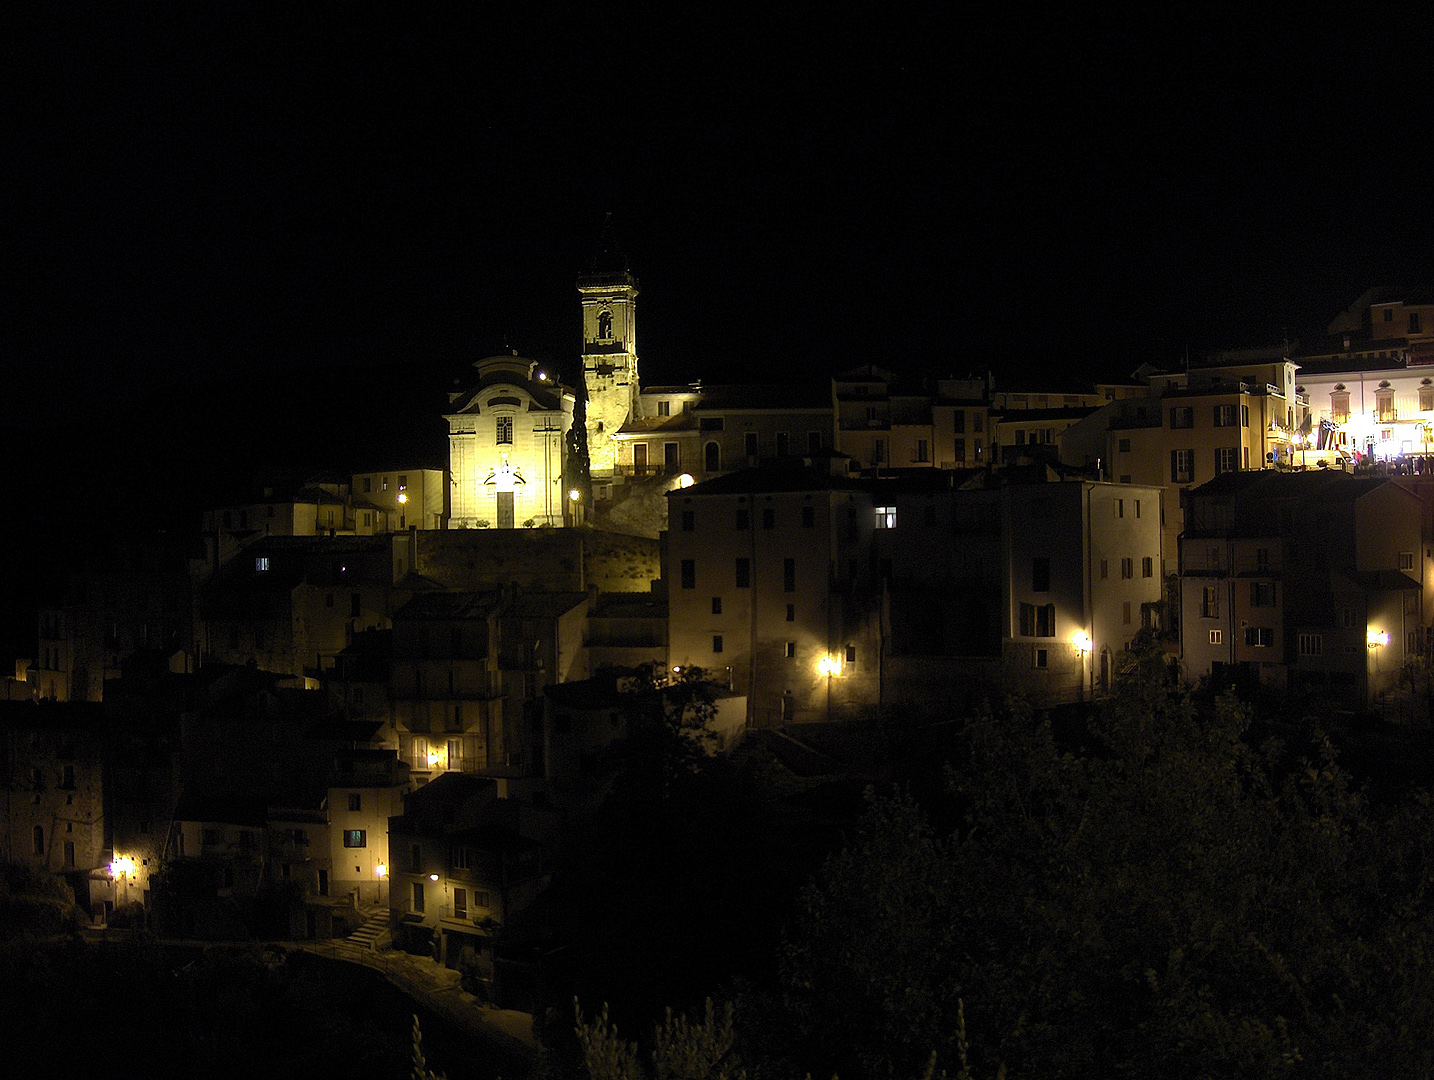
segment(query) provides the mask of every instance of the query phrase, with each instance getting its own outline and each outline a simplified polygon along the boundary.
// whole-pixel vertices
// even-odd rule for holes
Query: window
[[[1118,441],[1118,453],[1131,453],[1131,440],[1128,438],[1123,438]]]
[[[1223,638],[1223,631],[1218,629],[1213,629],[1208,632],[1208,640],[1210,645],[1218,645],[1222,644]]]
[[[1046,592],[1050,590],[1050,559],[1046,557],[1035,557],[1032,561],[1032,590],[1038,592]]]
[[[401,491],[405,491],[408,485],[408,479],[407,475],[398,475],[398,489]]]
[[[743,531],[748,529],[750,525],[749,511],[745,508],[737,508],[735,516],[735,529],[739,531]]]
[[[1215,450],[1215,471],[1217,475],[1238,470],[1239,466],[1239,447],[1223,447]]]
[[[1124,601],[1122,605],[1122,620],[1124,625],[1130,625],[1132,622],[1132,605],[1130,601]]]
[[[960,463],[964,461],[966,457],[966,440],[962,437],[957,437],[954,441],[954,455],[956,462]]]
[[[1124,499],[1120,498],[1114,499],[1115,512],[1115,516],[1119,519],[1124,517]]]
[[[1269,567],[1269,548],[1257,548],[1255,554],[1256,569],[1262,572],[1268,571]]]
[[[349,793],[347,798],[348,804],[348,808],[350,812],[359,812],[361,809],[361,793]]]
[[[775,516],[774,509],[769,507],[764,507],[762,511],[762,522],[763,528],[769,530],[775,528]]]
[[[1270,647],[1273,643],[1273,628],[1253,626],[1245,628],[1245,645],[1255,647]]]
[[[1419,389],[1419,409],[1423,412],[1434,411],[1434,386],[1421,386]]]
[[[1416,334],[1421,332],[1420,312],[1416,311],[1408,312],[1408,330],[1410,334]]]
[[[1142,557],[1142,578],[1153,578],[1153,557]]]
[[[918,439],[917,444],[915,462],[924,463],[929,461],[929,452],[927,439]]]
[[[877,506],[875,510],[875,529],[894,529],[896,524],[896,508],[892,506]]]
[[[985,413],[972,413],[972,432],[976,434],[980,434],[984,432],[984,427]]]
[[[1330,394],[1331,402],[1331,419],[1337,424],[1343,424],[1348,422],[1350,417],[1350,393],[1340,385]]]
[[[1250,602],[1253,607],[1276,607],[1276,599],[1275,584],[1271,582],[1251,581],[1250,586]]]
[[[1186,429],[1193,428],[1193,407],[1187,406],[1177,406],[1170,409],[1170,428],[1175,429]]]
[[[1019,630],[1021,636],[1053,637],[1055,632],[1055,624],[1054,605],[1044,605],[1040,606],[1022,603],[1019,608]]]
[[[789,437],[787,432],[777,432],[775,439],[776,456],[783,458],[789,456]]]
[[[1121,579],[1128,580],[1134,578],[1133,565],[1133,558],[1127,557],[1121,559]]]
[[[1236,423],[1236,407],[1232,404],[1213,406],[1213,421],[1215,427],[1233,427]]]
[[[62,765],[61,770],[60,789],[72,790],[76,787],[75,780],[75,765],[66,763]]]
[[[746,588],[750,587],[750,559],[744,557],[735,559],[735,583],[737,588]]]
[[[454,917],[458,919],[466,919],[468,914],[468,905],[467,890],[462,887],[455,887],[453,890],[453,897]]]
[[[1322,634],[1302,633],[1298,635],[1298,656],[1303,657],[1317,657],[1322,655],[1323,647]]]
[[[966,414],[962,411],[958,410],[953,413],[953,432],[958,435],[963,435],[966,431]]]
[[[1025,445],[1025,433],[1024,429],[1015,429],[1015,445]]]
[[[722,635],[713,635],[712,640],[712,652],[715,654],[719,654],[723,652],[723,647],[724,643]]]
[[[657,415],[660,417],[666,417],[670,416],[670,401],[666,400],[661,400],[657,402]]]
[[[683,559],[680,564],[681,588],[686,589],[695,589],[695,560],[691,559]]]
[[[695,531],[695,512],[692,510],[683,510],[681,513],[681,529],[685,532],[691,532]]]
[[[1108,559],[1101,559],[1099,566],[1099,576],[1102,581],[1108,579],[1108,569],[1109,571]]]
[[[1414,568],[1414,552],[1399,552],[1399,564],[1400,571],[1412,571]]]
[[[721,471],[721,452],[718,442],[708,442],[704,449],[704,470],[710,473]]]
[[[792,592],[796,591],[795,572],[795,559],[791,558],[786,558],[783,562],[783,590],[786,592]]]
[[[1205,586],[1202,591],[1201,612],[1201,617],[1210,618],[1218,618],[1220,613],[1219,596],[1218,586]]]
[[[795,604],[786,604],[786,622],[795,622]]]
[[[43,827],[39,825],[34,825],[32,832],[32,854],[39,856],[45,856],[45,846],[44,831]]]
[[[1038,669],[1046,669],[1048,666],[1048,650],[1044,649],[1035,649],[1033,655],[1033,666]]]
[[[724,431],[724,417],[701,417],[699,420],[699,430],[704,431]],[[683,411],[691,411],[686,406]]]
[[[410,859],[409,868],[410,872],[417,873],[421,872],[422,866],[422,854],[420,845],[414,843],[410,848]]]
[[[343,830],[343,843],[345,848],[366,848],[366,830],[359,829]]]
[[[719,596],[713,596],[711,603],[711,614],[718,615],[722,614],[722,598]]]
[[[758,437],[756,432],[746,432],[744,436],[744,447],[745,455],[750,459],[756,459],[758,456]]]
[[[501,416],[496,418],[496,444],[501,445],[511,445],[513,441],[514,422],[511,416]]]
[[[255,571],[260,573],[267,572],[270,568],[270,561],[268,556],[260,556],[255,558]]]
[[[873,443],[872,461],[874,465],[879,465],[885,462],[886,458],[885,444],[885,440],[881,439],[876,439]]]
[[[810,506],[803,506],[801,516],[802,527],[807,528],[813,528],[815,523],[815,514],[814,507]]]
[[[1249,406],[1246,404],[1241,404],[1240,408],[1241,420],[1241,427],[1245,428],[1249,428]]]
[[[845,649],[845,663],[848,665],[855,665],[857,657],[857,648],[853,645],[847,645]]]
[[[794,659],[796,656],[796,641],[786,641],[784,647],[784,654],[787,659]]]
[[[413,912],[418,913],[423,913],[425,909],[424,882],[416,881],[412,883],[412,898],[411,907]]]

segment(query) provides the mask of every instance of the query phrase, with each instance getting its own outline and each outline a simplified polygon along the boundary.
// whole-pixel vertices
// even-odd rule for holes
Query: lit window
[[[268,556],[260,556],[255,558],[255,572],[267,572],[270,568],[270,561]]]
[[[1322,634],[1303,633],[1298,636],[1298,652],[1300,657],[1317,657],[1322,655],[1323,649]]]
[[[514,425],[512,417],[496,417],[496,444],[501,445],[509,445],[513,443],[513,437]]]
[[[666,400],[660,400],[657,404],[657,415],[660,417],[666,417],[670,415],[670,401]]]
[[[466,919],[468,912],[467,889],[460,887],[455,887],[453,891],[453,895],[454,917],[460,919]]]
[[[1217,629],[1213,629],[1208,632],[1209,645],[1218,645],[1222,644],[1223,638],[1223,634],[1222,630]]]
[[[366,848],[366,830],[358,829],[354,830],[344,830],[343,835],[344,848]]]
[[[896,524],[896,508],[892,506],[880,506],[875,508],[875,528],[880,529],[894,529]]]
[[[1268,627],[1246,627],[1245,632],[1245,645],[1256,647],[1268,647],[1273,645],[1273,629]]]

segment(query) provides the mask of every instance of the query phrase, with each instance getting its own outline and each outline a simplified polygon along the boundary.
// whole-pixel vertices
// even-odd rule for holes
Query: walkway
[[[421,1003],[511,1060],[531,1065],[537,1048],[532,1015],[523,1012],[500,1009],[482,1003],[460,985],[461,974],[430,959],[391,949],[374,951],[348,939],[334,939],[329,941],[284,943],[286,947],[335,960],[363,965],[381,973],[385,979],[412,999]]]

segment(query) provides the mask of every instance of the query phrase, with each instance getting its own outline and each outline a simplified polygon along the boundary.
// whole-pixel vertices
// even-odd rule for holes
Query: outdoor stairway
[[[365,950],[373,950],[376,940],[387,931],[389,919],[386,911],[368,918],[366,922],[352,933],[344,940]]]

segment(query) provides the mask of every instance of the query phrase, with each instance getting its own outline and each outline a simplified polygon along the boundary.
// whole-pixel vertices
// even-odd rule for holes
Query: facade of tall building
[[[637,410],[639,380],[636,329],[637,281],[610,249],[601,254],[591,271],[580,276],[576,284],[581,298],[583,379],[586,390],[586,433],[591,475],[598,477],[612,477],[618,460],[618,434]]]

